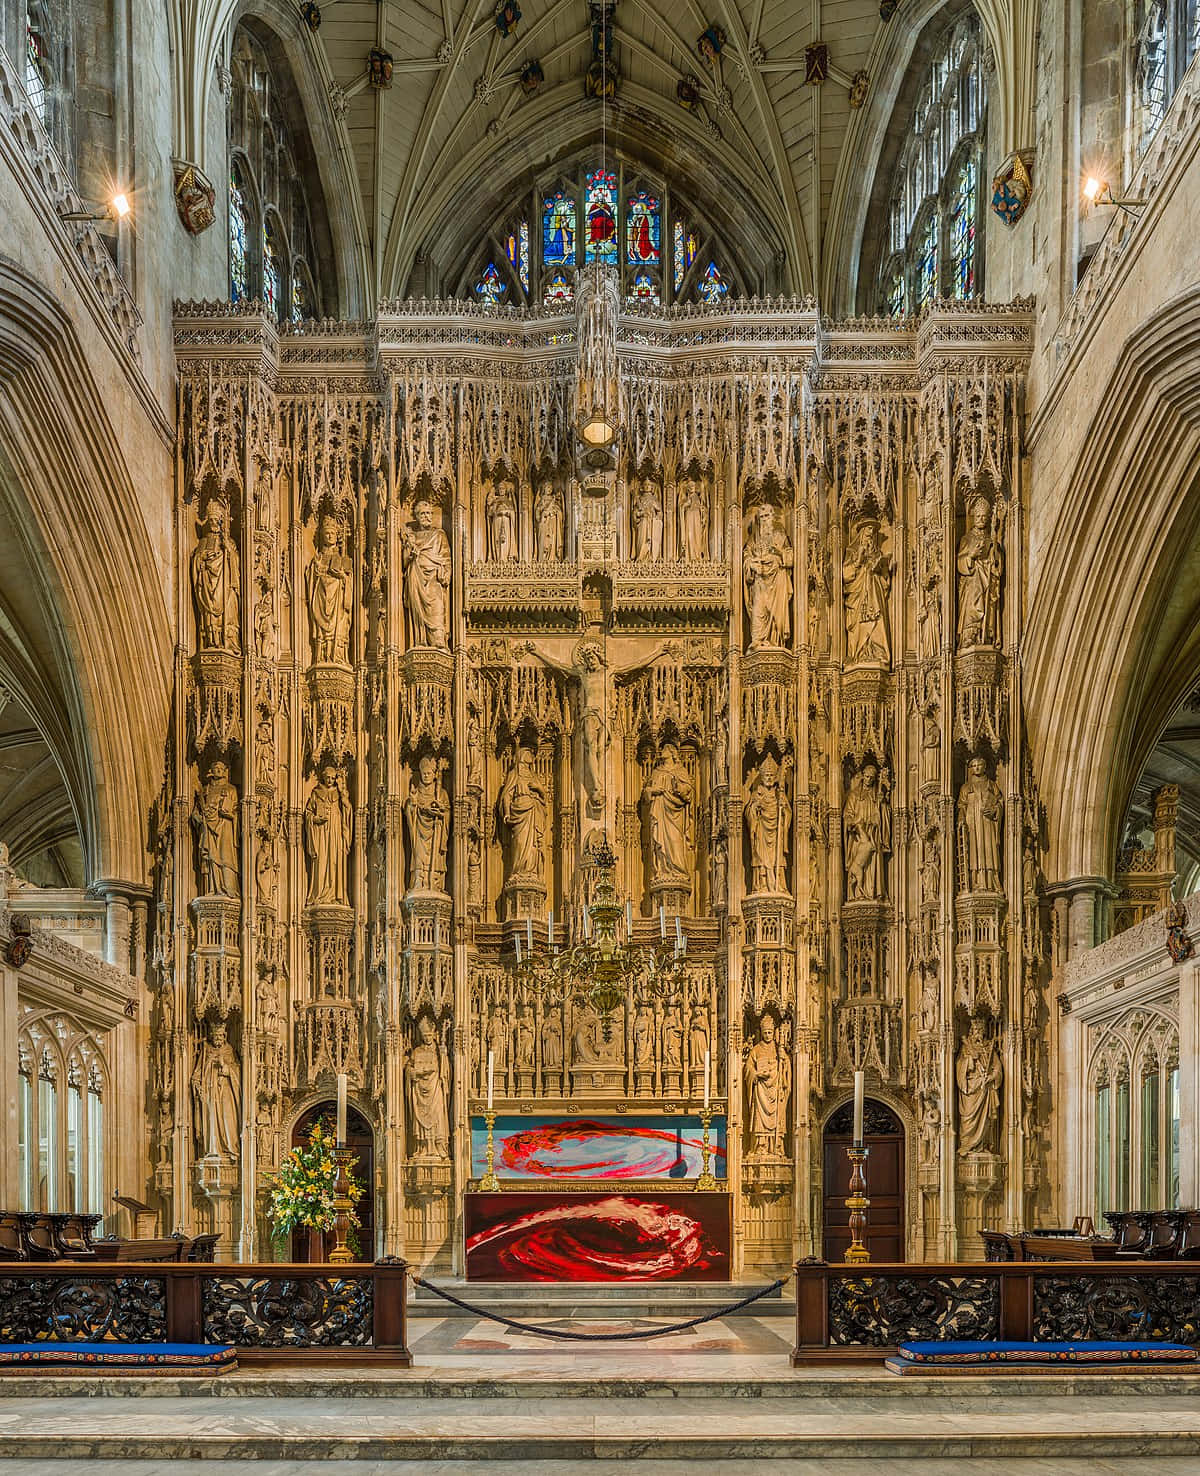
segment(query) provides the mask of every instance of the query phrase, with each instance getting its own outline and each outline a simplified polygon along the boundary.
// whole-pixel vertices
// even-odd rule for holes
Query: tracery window
[[[1172,98],[1200,44],[1200,0],[1133,0],[1133,144],[1135,157],[1140,157],[1164,119]]]
[[[916,311],[940,296],[965,299],[981,294],[980,179],[985,132],[980,27],[973,15],[952,29],[921,79],[888,196],[887,238],[879,269],[876,293],[880,311],[893,316]]]
[[[1179,1207],[1179,1122],[1178,1031],[1173,1021],[1154,1010],[1139,1008],[1102,1029],[1092,1051],[1089,1133],[1093,1212],[1098,1226],[1107,1211]]]
[[[461,289],[487,306],[566,302],[573,299],[575,271],[586,262],[600,262],[618,267],[623,299],[630,305],[688,301],[715,305],[739,290],[737,276],[720,239],[699,225],[693,214],[672,208],[671,192],[665,184],[619,163],[615,167],[592,164],[575,178],[556,176],[535,189],[531,208],[519,207],[489,235]],[[531,233],[537,243],[531,254]]]
[[[230,116],[229,251],[230,297],[234,302],[260,297],[278,322],[299,321],[320,314],[321,306],[308,195],[297,162],[295,143],[281,103],[284,94],[264,45],[242,25],[235,35],[231,60],[232,80]]]
[[[47,63],[45,40],[40,27],[39,17],[31,7],[26,9],[25,30],[25,89],[29,100],[42,123],[48,123],[48,103],[46,83],[46,67]]]
[[[107,1066],[96,1038],[71,1019],[61,1015],[41,1015],[23,1020],[18,1041],[18,1193],[21,1210],[102,1213],[106,1210],[106,1149],[104,1104]]]

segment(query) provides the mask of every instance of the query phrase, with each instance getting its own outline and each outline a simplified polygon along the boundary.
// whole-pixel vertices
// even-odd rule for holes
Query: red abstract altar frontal
[[[728,1193],[694,1192],[649,1194],[501,1192],[493,1193],[468,1192],[463,1205],[467,1279],[483,1281],[574,1281],[589,1282],[665,1280],[728,1281],[731,1273],[731,1201]]]

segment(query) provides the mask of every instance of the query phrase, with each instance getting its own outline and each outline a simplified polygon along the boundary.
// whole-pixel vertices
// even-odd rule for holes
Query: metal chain
[[[419,1286],[464,1310],[522,1332],[553,1339],[579,1341],[628,1341],[654,1338],[695,1327],[731,1314],[782,1288],[791,1277],[784,1277],[738,1301],[718,1310],[677,1323],[645,1331],[634,1331],[614,1333],[588,1333],[543,1327],[521,1322],[473,1305],[417,1275],[410,1273],[414,1285]]]

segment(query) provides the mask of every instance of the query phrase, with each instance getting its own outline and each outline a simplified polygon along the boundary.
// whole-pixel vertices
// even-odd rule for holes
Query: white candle
[[[633,920],[632,903],[630,899],[626,899],[626,922],[627,936],[632,939],[633,927]]]
[[[336,1138],[338,1145],[344,1145],[347,1132],[347,1074],[337,1074],[337,1107]]]
[[[487,1111],[492,1112],[494,1096],[494,1052],[489,1049],[487,1059]]]
[[[435,952],[440,948],[440,917],[435,917],[434,942],[434,946]]]
[[[710,1101],[711,1060],[710,1051],[706,1049],[704,1059],[704,1105],[706,1113],[709,1109]]]
[[[682,951],[683,943],[683,937],[680,918],[677,913],[675,920],[676,944],[677,950]]]
[[[687,943],[687,935],[685,932],[682,937],[682,942],[681,953],[686,955]]]
[[[548,946],[552,948],[554,943],[554,913],[552,908],[548,913],[547,930],[547,940]]]
[[[516,958],[517,965],[520,965],[522,961],[522,950],[520,934],[518,933],[514,935]]]
[[[665,906],[660,903],[660,934],[662,939],[665,940],[666,936]]]
[[[532,954],[534,948],[533,933],[533,921],[531,916],[527,918],[527,941],[528,951]]]
[[[590,937],[590,912],[585,910],[583,914],[583,932],[585,940]]]
[[[864,1071],[856,1070],[854,1074],[854,1100],[853,1139],[855,1145],[860,1145],[863,1140],[864,1092]]]

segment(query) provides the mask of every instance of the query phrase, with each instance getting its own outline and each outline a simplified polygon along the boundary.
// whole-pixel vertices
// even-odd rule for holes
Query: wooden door
[[[865,1167],[869,1204],[864,1242],[873,1262],[902,1262],[905,1258],[904,1178],[905,1142],[903,1126],[894,1113],[883,1104],[868,1098],[864,1105],[864,1142],[869,1151]],[[825,1130],[823,1149],[824,1178],[823,1257],[830,1262],[842,1262],[850,1244],[849,1215],[845,1202],[849,1190],[850,1162],[846,1151],[852,1140],[853,1103],[847,1103],[832,1116]]]

